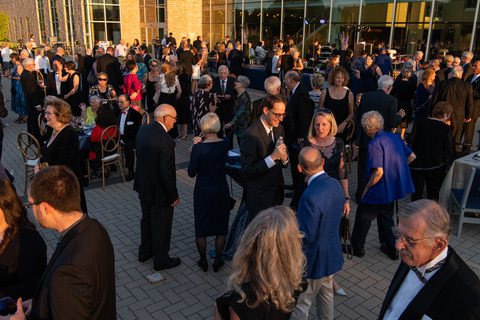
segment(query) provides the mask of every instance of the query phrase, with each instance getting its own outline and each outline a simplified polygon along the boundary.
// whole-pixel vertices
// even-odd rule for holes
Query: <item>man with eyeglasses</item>
[[[120,137],[125,155],[127,168],[129,172],[126,181],[133,181],[135,174],[134,168],[135,154],[134,150],[137,134],[142,123],[142,115],[134,109],[130,107],[131,101],[130,97],[126,94],[122,94],[118,99],[118,105],[120,109],[120,113],[117,122],[120,132]]]
[[[27,112],[28,117],[27,122],[27,131],[36,137],[40,137],[40,131],[38,123],[38,116],[42,110],[44,95],[43,89],[38,85],[35,69],[35,63],[34,59],[30,58],[25,58],[22,63],[24,70],[20,77],[20,81],[24,94],[25,100],[25,104]]]
[[[180,202],[176,184],[175,149],[175,142],[168,132],[176,124],[177,113],[171,105],[161,104],[154,112],[155,121],[149,124],[142,125],[139,131],[136,142],[137,166],[137,172],[134,183],[134,190],[138,192],[142,211],[141,226],[141,243],[139,248],[138,261],[143,263],[153,257],[153,266],[156,271],[177,267],[181,262],[179,258],[169,256],[174,207]]]
[[[424,199],[413,202],[398,214],[399,220],[398,227],[393,229],[397,239],[396,246],[400,253],[401,263],[391,283],[382,306],[378,319],[385,320],[399,319],[403,320],[438,319],[480,319],[480,281],[478,277],[457,254],[449,244],[451,231],[449,215],[443,207],[431,200]]]
[[[284,184],[282,168],[288,164],[288,158],[286,145],[278,141],[280,137],[284,138],[284,131],[283,126],[279,124],[284,118],[286,114],[286,99],[279,95],[268,94],[263,100],[263,113],[259,119],[247,129],[242,137],[240,148],[241,154],[240,158],[242,175],[245,181],[246,205],[246,209],[250,214],[252,219],[261,211],[270,207],[283,204],[284,196],[283,188]]]

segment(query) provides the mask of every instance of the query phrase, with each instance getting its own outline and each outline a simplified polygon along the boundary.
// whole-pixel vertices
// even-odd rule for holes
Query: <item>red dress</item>
[[[90,138],[91,142],[100,142],[101,135],[105,128],[103,128],[99,126],[95,126],[92,131]],[[105,135],[103,140],[108,140],[107,135],[110,136],[115,132],[115,128],[110,128],[107,132],[107,134]],[[89,158],[91,160],[95,160],[96,158],[96,152],[90,151]],[[118,137],[118,130],[117,133],[114,137]]]

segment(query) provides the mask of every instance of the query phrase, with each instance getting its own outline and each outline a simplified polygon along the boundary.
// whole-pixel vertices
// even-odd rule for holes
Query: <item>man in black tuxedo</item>
[[[33,50],[33,44],[30,42],[28,42],[24,45],[26,46],[26,50],[28,51],[29,55],[30,58],[35,59],[35,54]]]
[[[463,74],[461,79],[465,81],[468,77],[474,73],[471,62],[472,58],[473,60],[474,55],[473,53],[469,51],[464,51],[461,57],[461,64],[463,67]]]
[[[230,62],[230,72],[238,77],[238,76],[243,74],[242,66],[244,62],[243,52],[241,50],[241,45],[240,43],[236,43],[235,45],[234,43],[234,49],[231,50],[228,55],[228,59]]]
[[[134,109],[130,107],[131,101],[130,97],[126,94],[122,94],[118,99],[118,105],[120,109],[120,114],[117,121],[117,124],[120,130],[121,140],[126,160],[126,165],[129,172],[128,176],[126,180],[130,181],[134,179],[134,167],[135,155],[134,151],[135,147],[135,143],[138,131],[142,122],[142,115]]]
[[[181,262],[179,258],[169,256],[174,207],[180,202],[176,184],[175,149],[175,142],[167,132],[174,127],[176,120],[176,111],[171,105],[163,104],[155,109],[155,121],[149,124],[143,125],[138,133],[136,145],[137,159],[137,175],[134,182],[134,190],[138,192],[142,211],[141,228],[141,241],[138,258],[139,262],[144,262],[153,256],[155,271],[177,267]]]
[[[288,157],[285,143],[277,145],[278,137],[284,137],[284,130],[280,123],[285,115],[286,101],[282,96],[268,94],[263,100],[263,114],[254,124],[247,129],[242,137],[240,146],[241,156],[240,160],[241,166],[242,176],[245,182],[246,209],[251,215],[252,219],[261,211],[270,207],[282,204],[284,199],[283,188],[284,184],[282,172],[282,167],[288,163]]]
[[[394,276],[383,303],[378,319],[418,320],[423,319],[478,319],[480,312],[480,281],[478,277],[457,254],[449,244],[451,231],[450,218],[446,210],[434,201],[425,199],[413,202],[398,214],[399,218],[398,226],[395,231],[397,239],[396,245],[402,261]]]
[[[63,48],[61,47],[57,47],[56,54],[51,57],[51,60],[49,57],[51,68],[52,70],[53,68],[53,62],[57,60],[60,60],[62,63],[62,65],[65,65],[66,62],[63,56],[65,52]]]
[[[367,149],[368,145],[372,139],[367,134],[360,124],[363,114],[370,111],[378,111],[382,116],[384,120],[384,131],[390,131],[398,127],[406,113],[403,109],[397,112],[398,103],[397,99],[389,94],[393,87],[393,78],[387,75],[383,75],[378,81],[378,89],[372,92],[364,93],[359,106],[356,111],[356,121],[357,125],[355,134],[356,136],[356,144],[359,148],[358,159],[357,182],[358,180],[357,190],[355,194],[356,201],[359,205],[366,184],[365,177],[366,179],[367,156]]]
[[[474,64],[473,68],[474,74],[470,75],[466,80],[466,82],[471,84],[472,86],[473,106],[473,110],[471,110],[470,115],[471,121],[464,123],[464,129],[463,127],[464,135],[464,144],[472,144],[473,138],[475,131],[475,127],[478,117],[480,117],[480,60],[477,60]],[[462,150],[466,153],[470,153],[470,145],[465,145]]]
[[[66,75],[64,69],[61,64],[61,60],[56,60],[53,64],[53,72],[48,73],[45,80],[46,90],[47,95],[52,95],[63,100],[64,95],[68,94],[67,87],[67,82],[61,82],[58,77],[58,70],[61,69],[62,71],[62,77]]]
[[[187,42],[182,42],[183,51],[179,54],[178,59],[179,61],[183,62],[185,69],[189,79],[191,79],[190,78],[192,74],[192,66],[194,63],[194,57],[193,53],[189,50]]]
[[[193,46],[197,48],[198,52],[200,52],[201,48],[201,42],[202,44],[201,36],[197,36],[197,41],[196,39],[193,43]]]
[[[435,72],[435,86],[438,86],[440,82],[444,81],[445,80],[445,76],[443,71],[440,68],[440,63],[438,60],[434,59],[432,60],[430,60],[430,67],[434,68]]]
[[[103,72],[107,73],[108,79],[108,83],[114,87],[115,92],[121,92],[120,88],[124,83],[123,77],[120,68],[120,64],[118,60],[114,55],[114,51],[113,47],[108,47],[107,52],[103,55],[97,58],[96,74]],[[117,108],[116,104],[114,104],[114,108]],[[117,115],[119,110],[115,110]]]
[[[470,111],[473,110],[473,97],[471,84],[462,80],[463,68],[460,66],[454,66],[451,72],[452,77],[436,86],[433,96],[431,107],[429,114],[431,117],[431,111],[437,102],[444,101],[448,103],[453,107],[452,120],[452,135],[454,136],[456,144],[461,142],[464,123],[471,121]],[[460,146],[456,145],[456,151],[460,153]]]
[[[82,212],[81,207],[79,182],[73,173],[65,166],[52,166],[40,170],[34,177],[30,185],[28,200],[31,204],[34,217],[42,227],[57,230],[60,234],[57,246],[49,262],[32,299],[23,302],[23,306],[29,315],[29,319],[73,319],[116,320],[115,263],[113,246],[107,232],[100,223]],[[21,303],[17,303],[17,312],[14,319],[26,319]]]
[[[266,53],[265,58],[265,77],[267,78],[271,76],[272,74],[272,63],[273,57],[274,57],[276,52],[274,47]]]
[[[271,94],[275,95],[280,93],[281,83],[280,79],[277,77],[274,76],[267,78],[264,83],[264,88],[267,93],[267,94]],[[252,106],[251,125],[255,122],[260,118],[263,113],[263,97],[259,99],[252,102]]]
[[[83,59],[84,68],[84,72],[82,74],[82,90],[84,94],[85,97],[89,96],[88,95],[91,84],[87,81],[88,76],[92,69],[93,65],[96,60],[92,55],[92,49],[86,49],[86,54]]]
[[[171,31],[169,34],[169,38],[168,36],[166,40],[167,46],[173,47],[171,46],[176,46],[176,40],[173,36],[173,34]]]
[[[38,117],[42,109],[43,102],[44,98],[44,92],[42,88],[38,85],[35,69],[35,63],[34,59],[30,58],[25,58],[22,63],[24,70],[20,77],[20,81],[24,94],[25,104],[27,112],[28,117],[27,122],[27,131],[36,137],[40,137],[40,130],[38,124]]]
[[[140,48],[140,55],[141,53],[143,58],[146,66],[149,66],[149,61],[153,58],[149,55],[147,46],[143,45],[141,45]]]
[[[46,44],[44,48],[45,50],[45,54],[48,58],[50,62],[51,60],[51,58],[56,54],[50,49],[52,49],[51,46],[52,45]]]
[[[234,103],[237,97],[234,86],[236,79],[233,77],[229,76],[228,66],[223,65],[218,68],[218,77],[213,78],[213,84],[211,92],[217,94],[217,107],[216,112],[219,117],[221,124],[222,129],[224,124],[228,123],[233,119],[234,113]],[[229,138],[230,142],[230,149],[233,149],[233,129],[225,129],[225,135]],[[218,137],[223,137],[223,130],[219,130]]]
[[[286,186],[290,189],[295,190],[303,176],[298,170],[298,145],[303,139],[307,138],[309,128],[315,109],[314,103],[310,98],[308,89],[301,83],[301,76],[296,70],[289,70],[285,76],[285,84],[291,92],[291,95],[286,108],[287,115],[284,120],[283,125],[285,129],[285,142],[288,148],[293,184],[293,186]],[[290,198],[293,197],[293,191],[285,195]]]

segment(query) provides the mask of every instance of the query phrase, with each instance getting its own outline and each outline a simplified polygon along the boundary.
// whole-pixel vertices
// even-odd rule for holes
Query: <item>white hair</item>
[[[390,86],[393,85],[394,82],[392,77],[388,75],[383,75],[378,81],[378,87],[382,89],[386,89]]]
[[[453,67],[451,71],[451,75],[454,77],[456,77],[460,78],[463,72],[463,67],[461,66],[457,66]]]
[[[277,89],[281,86],[281,82],[279,78],[274,76],[271,76],[265,80],[264,85],[265,90],[267,93],[276,93]]]
[[[474,55],[473,53],[469,51],[465,51],[464,53],[463,51],[463,55],[465,55],[468,61],[471,61],[472,60]]]
[[[32,58],[27,58],[23,59],[23,60],[22,64],[24,68],[31,64],[35,64],[35,60]]]

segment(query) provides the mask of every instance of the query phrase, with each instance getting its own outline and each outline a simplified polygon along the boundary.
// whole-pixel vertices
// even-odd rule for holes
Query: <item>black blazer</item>
[[[400,317],[399,320],[420,320],[425,314],[433,319],[456,319],[469,320],[478,319],[480,312],[480,281],[478,277],[465,263],[456,253],[453,248],[449,247],[450,252],[444,264],[430,279],[411,302]],[[387,293],[379,315],[379,319],[383,319],[384,315],[411,268],[401,262]]]
[[[200,40],[196,40],[193,42],[193,46],[197,48],[197,49],[199,53],[201,49],[201,45],[202,41]]]
[[[85,56],[83,61],[84,65],[85,73],[88,77],[89,72],[92,70],[92,67],[94,63],[96,60],[94,57],[88,55],[86,56]]]
[[[435,71],[435,86],[437,86],[440,82],[445,80],[445,76],[444,72],[440,69]]]
[[[55,78],[55,72],[49,72],[46,77],[45,82],[47,95],[51,95],[59,97],[63,99],[64,95],[68,94],[67,82],[60,82],[61,85],[60,88],[61,93],[60,96],[57,95],[57,92]],[[62,75],[65,76],[66,72],[62,70]]]
[[[112,85],[115,88],[117,88],[124,84],[123,77],[120,70],[120,64],[117,58],[108,53],[107,53],[97,58],[97,72],[106,72],[108,77],[108,84]]]
[[[464,119],[470,117],[470,110],[473,109],[473,101],[472,88],[471,84],[456,77],[452,77],[436,86],[433,96],[431,107],[429,114],[430,116],[434,106],[441,101],[447,101],[453,108],[452,116],[453,124],[458,125],[463,125]]]
[[[32,308],[31,319],[35,320],[46,319],[67,319],[116,320],[115,266],[114,251],[108,234],[99,222],[87,216],[65,234],[49,262],[35,293],[32,302]]]
[[[229,94],[231,97],[227,100],[222,99],[220,103],[221,104],[217,104],[217,109],[216,114],[223,114],[225,122],[230,122],[234,115],[234,103],[237,97],[236,90],[235,92],[234,84],[236,80],[234,77],[229,76],[227,79],[225,94]],[[213,80],[213,84],[212,88],[210,92],[215,93],[220,96],[222,92],[221,89],[221,82],[219,77],[215,77]]]
[[[188,76],[190,78],[192,74],[192,66],[194,63],[194,56],[192,52],[188,50],[189,51],[185,51],[181,52],[178,58],[178,60],[184,63],[184,68],[185,66],[186,73]]]
[[[152,58],[147,52],[146,55],[143,57],[145,65],[147,66],[147,69],[149,69],[149,62]]]
[[[308,135],[308,132],[315,108],[314,103],[310,98],[308,89],[301,82],[297,87],[287,103],[286,109],[287,115],[284,120],[283,126],[284,126],[286,135],[285,139],[289,144],[294,142],[299,138],[305,139]]]
[[[472,80],[475,75],[473,74],[466,79],[466,82],[470,83],[472,87],[473,105],[474,106],[473,111],[471,115],[472,121],[477,119],[480,115],[480,77],[477,77],[473,83],[471,83]]]
[[[130,140],[132,139],[136,140],[137,134],[142,123],[142,115],[137,111],[131,107],[127,111],[124,128],[124,133],[121,137],[121,139],[125,143]],[[121,114],[119,114],[117,121],[117,125],[120,129]]]
[[[278,159],[273,167],[268,168],[264,159],[273,152],[275,146],[268,136],[260,118],[254,124],[247,129],[242,137],[240,146],[241,156],[240,160],[242,175],[245,185],[244,191],[246,196],[246,208],[250,214],[255,215],[260,211],[276,205],[282,205],[284,198],[283,190],[284,182],[282,172],[282,162]],[[274,137],[276,142],[280,136],[284,136],[284,130],[281,124],[278,128],[273,128]]]
[[[242,65],[244,62],[243,52],[237,49],[233,49],[229,52],[228,57],[229,62],[230,60],[230,72],[239,75],[237,74],[242,74]]]
[[[46,49],[45,54],[48,58],[51,64],[51,61],[52,57],[56,54],[50,50],[47,50]],[[52,63],[51,66],[52,68]]]
[[[53,62],[59,60],[62,64],[64,66],[66,62],[66,60],[61,56],[57,54],[54,54],[51,58],[49,57],[51,68],[53,71]]]
[[[175,146],[175,142],[157,120],[150,124],[142,125],[138,133],[136,141],[136,151],[137,161],[136,172],[133,189],[139,193],[140,200],[153,202],[155,206],[163,207],[167,207],[174,203],[179,197],[176,185]]]
[[[463,68],[462,80],[464,80],[465,81],[468,77],[474,73],[473,68],[471,64],[472,63],[467,63]]]
[[[20,77],[20,81],[24,93],[25,103],[26,109],[29,110],[33,109],[39,105],[43,105],[44,97],[44,91],[40,87],[37,82],[36,74],[35,72],[31,72],[24,70]]]
[[[357,125],[356,130],[356,144],[358,147],[366,150],[369,143],[372,139],[367,135],[361,124],[361,119],[364,113],[371,111],[378,111],[382,116],[384,120],[384,130],[388,131],[392,128],[397,128],[403,119],[397,113],[398,102],[396,98],[388,94],[382,89],[377,89],[376,91],[365,93],[363,95],[359,106],[356,111],[356,121]]]
[[[265,58],[265,69],[267,73],[267,74],[271,74],[272,70],[272,64],[273,58],[275,55],[275,51],[273,50],[271,50],[267,52]]]

